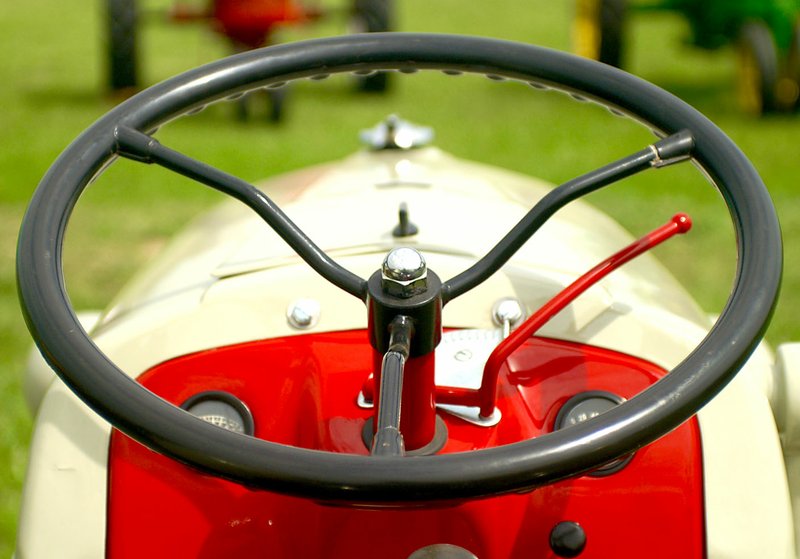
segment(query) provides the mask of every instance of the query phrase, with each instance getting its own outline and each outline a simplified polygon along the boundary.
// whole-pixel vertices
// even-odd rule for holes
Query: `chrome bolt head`
[[[425,291],[427,287],[427,268],[423,256],[414,248],[402,247],[391,250],[384,260],[381,271],[382,287],[385,293],[402,298],[408,298]]]
[[[503,328],[503,339],[509,336],[511,329],[518,325],[522,320],[526,318],[524,309],[520,301],[514,298],[509,297],[498,300],[494,305],[492,309],[492,318],[494,323]]]
[[[297,299],[288,306],[286,315],[288,324],[293,328],[299,330],[304,330],[309,329],[315,326],[320,319],[321,310],[319,302],[313,299]]]

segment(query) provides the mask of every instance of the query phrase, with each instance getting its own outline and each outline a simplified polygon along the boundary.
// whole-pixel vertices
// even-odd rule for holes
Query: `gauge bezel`
[[[181,404],[180,408],[190,413],[192,407],[204,402],[211,401],[219,401],[232,407],[240,415],[245,435],[254,436],[255,430],[255,423],[252,413],[247,405],[240,399],[234,395],[226,391],[213,390],[198,393],[190,397]]]
[[[612,392],[600,390],[593,390],[579,393],[573,396],[562,405],[555,418],[553,431],[556,431],[569,426],[564,424],[570,413],[579,405],[591,399],[604,399],[615,404],[615,407],[625,402],[626,399]],[[623,456],[599,467],[585,474],[591,477],[603,477],[611,475],[620,471],[628,465],[636,453],[634,452]],[[594,418],[591,418],[585,421],[590,421]]]

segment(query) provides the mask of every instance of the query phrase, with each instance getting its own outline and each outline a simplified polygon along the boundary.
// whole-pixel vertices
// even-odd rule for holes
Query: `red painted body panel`
[[[555,557],[547,544],[551,528],[564,519],[580,523],[587,533],[587,545],[580,558],[661,557],[699,558],[704,556],[703,502],[700,435],[694,418],[659,441],[637,452],[627,468],[608,477],[579,477],[530,492],[452,505],[407,509],[366,510],[335,506],[250,489],[202,474],[152,452],[115,431],[112,436],[109,469],[108,556],[113,559],[140,557],[358,557],[405,558],[418,548],[438,542],[460,545],[483,559],[507,557]],[[198,353],[161,364],[139,377],[142,384],[177,405],[200,390],[227,390],[245,401],[253,412],[257,436],[277,442],[332,451],[368,454],[360,433],[371,411],[358,408],[355,400],[371,367],[372,354],[363,331],[298,336],[257,342]],[[663,376],[661,369],[635,358],[576,344],[532,338],[515,352],[500,372],[498,404],[504,419],[494,428],[477,427],[443,413],[450,435],[443,452],[464,451],[511,443],[550,431],[560,406],[574,394],[587,390],[608,390],[628,398]]]

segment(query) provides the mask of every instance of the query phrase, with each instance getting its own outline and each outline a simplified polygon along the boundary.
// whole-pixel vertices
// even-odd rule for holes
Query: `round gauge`
[[[610,392],[602,391],[588,391],[576,395],[569,399],[560,409],[555,420],[555,430],[559,430],[594,418],[624,402],[624,398]],[[588,475],[595,477],[600,477],[616,473],[627,465],[634,455],[629,454],[591,471]]]
[[[235,396],[227,392],[219,391],[207,391],[195,395],[186,400],[180,407],[207,422],[230,431],[252,436],[254,432],[254,422],[251,412],[243,402]]]

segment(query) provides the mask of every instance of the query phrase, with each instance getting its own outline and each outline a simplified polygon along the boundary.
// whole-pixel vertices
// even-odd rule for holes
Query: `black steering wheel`
[[[685,421],[722,389],[744,363],[761,338],[775,304],[781,276],[782,252],[778,220],[765,186],[745,156],[715,125],[689,106],[655,86],[608,66],[542,48],[483,38],[418,34],[368,34],[296,43],[243,53],[189,72],[155,86],[126,101],[91,126],[67,148],[44,177],[30,205],[21,230],[18,253],[19,291],[27,323],[42,353],[59,375],[89,406],[123,432],[156,451],[216,475],[254,487],[290,494],[349,503],[397,503],[487,496],[531,488],[585,472],[646,445]],[[633,117],[665,139],[615,165],[593,173],[593,187],[611,182],[638,170],[690,156],[718,189],[727,204],[738,240],[738,266],[732,293],[718,321],[700,345],[662,380],[618,407],[590,421],[528,441],[475,452],[409,458],[355,456],[288,447],[217,428],[161,400],[117,368],[90,340],[71,309],[64,287],[61,257],[65,227],[78,197],[90,181],[118,156],[159,164],[233,194],[253,207],[321,274],[356,297],[366,298],[365,281],[339,267],[304,236],[267,198],[242,181],[167,149],[147,135],[169,120],[250,89],[334,73],[369,74],[376,70],[412,71],[421,69],[497,76],[580,95]],[[513,242],[441,287],[444,302],[477,284],[515,250]],[[563,186],[566,200],[578,196],[587,181],[582,177]],[[553,212],[544,208],[525,227],[524,239]]]

